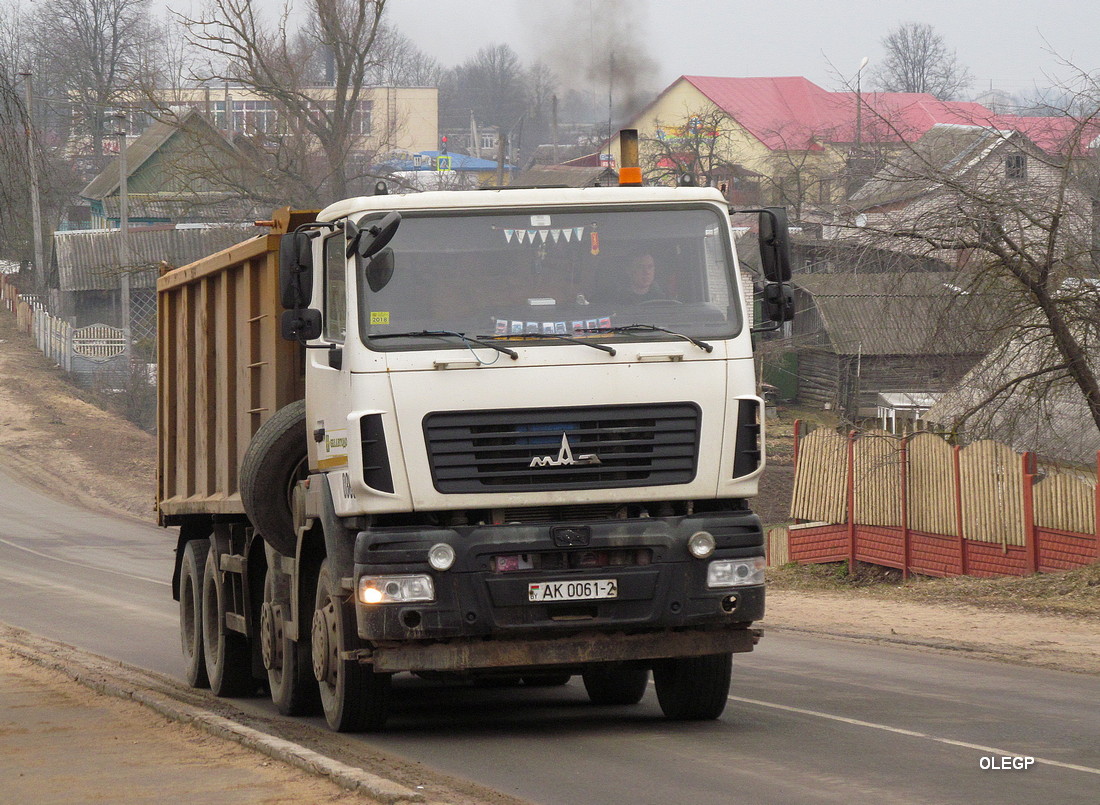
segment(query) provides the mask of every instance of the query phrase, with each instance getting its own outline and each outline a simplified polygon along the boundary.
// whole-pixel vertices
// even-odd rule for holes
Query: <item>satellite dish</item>
[[[856,227],[862,228],[866,227],[867,223],[867,215],[861,213],[856,216],[854,223],[855,222]]]

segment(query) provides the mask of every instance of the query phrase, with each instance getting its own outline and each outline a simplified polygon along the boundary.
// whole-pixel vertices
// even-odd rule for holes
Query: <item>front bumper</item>
[[[711,589],[706,586],[706,568],[712,559],[748,558],[763,555],[763,536],[759,519],[749,511],[675,517],[562,523],[481,525],[449,529],[408,527],[360,531],[355,542],[355,588],[361,576],[425,572],[433,578],[436,599],[430,603],[356,605],[358,634],[370,645],[396,658],[392,664],[409,666],[427,662],[438,668],[577,663],[752,650],[747,625],[764,617],[764,585]],[[494,572],[493,557],[499,555],[623,551],[644,551],[650,558],[649,564]],[[530,602],[529,583],[614,578],[619,591],[615,599],[560,602]],[[702,529],[714,535],[717,545],[714,555],[702,561],[689,556],[686,546],[689,536]],[[427,550],[439,541],[449,543],[457,553],[454,565],[447,571],[434,571],[427,565]],[[577,531],[585,535],[584,545],[574,544]],[[556,649],[539,642],[558,641]],[[442,641],[459,641],[446,648]]]

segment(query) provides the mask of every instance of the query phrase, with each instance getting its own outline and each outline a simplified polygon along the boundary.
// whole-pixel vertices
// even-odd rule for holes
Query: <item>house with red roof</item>
[[[831,92],[802,77],[730,77],[680,76],[628,123],[639,131],[643,169],[658,182],[675,171],[694,170],[708,185],[723,186],[731,201],[787,205],[799,218],[804,207],[835,204],[846,196],[853,167],[859,168],[860,160],[873,163],[876,154],[912,143],[937,124],[990,124],[997,116],[979,103],[942,101],[926,93]],[[611,141],[610,153],[619,157],[618,137]],[[873,168],[863,167],[864,179]]]

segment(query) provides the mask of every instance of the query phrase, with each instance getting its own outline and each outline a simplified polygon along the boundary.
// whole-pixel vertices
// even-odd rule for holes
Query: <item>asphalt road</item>
[[[400,679],[391,726],[384,735],[355,737],[368,747],[540,803],[727,803],[736,800],[775,803],[1100,803],[1100,678],[972,660],[943,654],[776,633],[767,634],[756,652],[738,659],[728,710],[719,722],[680,725],[662,719],[652,690],[636,708],[592,707],[577,679],[562,688],[474,689]],[[51,498],[0,472],[0,621],[146,668],[181,678],[176,612],[169,585],[175,534],[154,527],[89,512]],[[1026,769],[987,769],[1009,754],[1035,758]],[[243,708],[272,717],[275,710],[262,698],[242,702]]]

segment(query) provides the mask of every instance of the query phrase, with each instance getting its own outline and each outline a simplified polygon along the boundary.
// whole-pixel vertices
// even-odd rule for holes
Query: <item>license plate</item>
[[[611,579],[604,580],[564,581],[554,581],[534,583],[530,583],[528,591],[530,602],[547,602],[566,601],[612,599],[617,597],[617,580]]]

